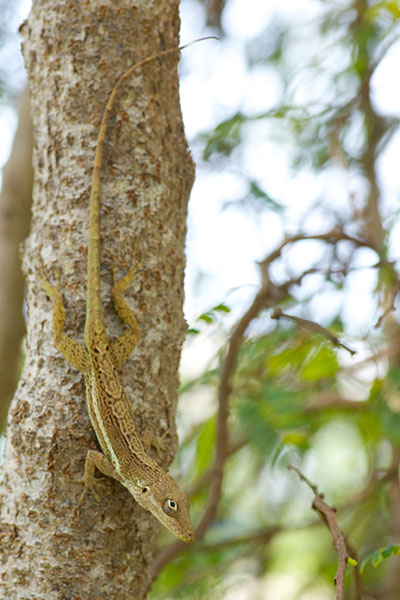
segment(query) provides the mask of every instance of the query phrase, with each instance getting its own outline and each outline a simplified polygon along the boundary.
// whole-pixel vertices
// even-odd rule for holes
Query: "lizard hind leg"
[[[112,343],[111,349],[116,366],[120,366],[126,362],[140,338],[140,329],[135,316],[123,296],[123,292],[127,290],[137,275],[141,265],[133,259],[128,271],[121,279],[117,280],[116,267],[113,263],[112,271],[113,273],[113,284],[112,291],[114,302],[116,312],[124,323],[128,326],[127,330]],[[137,251],[134,248],[134,257]]]
[[[108,459],[101,452],[90,450],[87,453],[85,463],[83,476],[76,481],[84,484],[84,488],[80,496],[77,506],[77,510],[79,510],[82,503],[89,489],[90,489],[96,500],[100,503],[100,498],[95,488],[99,488],[104,487],[103,478],[97,478],[94,476],[95,468],[99,470],[105,475],[118,481],[122,481]]]

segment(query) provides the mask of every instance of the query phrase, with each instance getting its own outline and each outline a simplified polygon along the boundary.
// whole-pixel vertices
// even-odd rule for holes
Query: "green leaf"
[[[258,183],[254,180],[249,180],[249,194],[255,198],[262,199],[268,206],[276,211],[281,212],[284,210],[284,207],[263,190],[259,187]]]
[[[198,317],[198,319],[203,321],[208,324],[213,323],[214,320],[212,316],[208,313],[204,313]]]
[[[222,303],[219,304],[211,309],[211,311],[217,311],[226,313],[230,313],[231,309],[226,305]]]
[[[310,352],[300,372],[300,376],[303,381],[317,381],[323,378],[334,377],[338,369],[338,363],[335,351],[325,343],[322,343],[318,348],[316,347]]]
[[[213,455],[215,443],[216,429],[215,419],[214,416],[203,425],[202,430],[197,440],[197,447],[195,465],[195,475],[198,476],[207,468],[211,461]]]
[[[245,430],[251,441],[264,453],[269,454],[279,441],[277,433],[267,420],[267,416],[263,410],[262,404],[254,402],[251,400],[245,402],[238,407],[238,413],[241,424],[241,428]]]
[[[230,308],[226,305],[222,303],[219,303],[219,304],[215,306],[209,310],[200,315],[197,320],[200,320],[208,324],[210,324],[214,322],[216,318],[216,313],[228,313],[230,312]]]
[[[263,190],[255,180],[251,179],[246,182],[248,187],[246,194],[238,199],[227,201],[224,205],[224,209],[230,207],[249,210],[250,208],[258,214],[267,207],[278,213],[283,213],[285,209],[279,202],[270,196],[267,192]]]
[[[300,345],[296,343],[288,345],[281,351],[268,357],[267,364],[268,371],[271,375],[280,374],[283,370],[287,370],[289,368],[295,368],[300,366],[306,358],[310,348],[305,344]]]
[[[386,381],[376,380],[372,386],[368,402],[374,414],[377,418],[381,427],[383,434],[396,444],[400,444],[400,415],[397,410],[399,393],[393,384],[395,380],[391,382],[391,376],[396,377],[396,371],[388,373]],[[392,406],[396,408],[396,412],[390,408]]]
[[[381,548],[369,554],[362,562],[360,570],[362,574],[366,566],[369,562],[375,568],[385,560],[391,556],[400,554],[400,544],[393,544],[385,548]]]
[[[295,446],[300,449],[307,449],[309,446],[308,435],[301,431],[289,431],[283,435],[282,440],[282,444]]]
[[[283,370],[294,369],[300,369],[300,377],[302,381],[317,381],[321,379],[335,376],[338,369],[338,363],[336,353],[327,341],[321,342],[320,337],[310,336],[307,340],[301,339],[295,344],[286,346],[283,351],[268,358],[268,369],[271,374],[280,374]]]
[[[208,160],[214,155],[218,155],[229,156],[241,141],[241,128],[246,119],[240,112],[234,115],[230,118],[220,123],[212,132],[202,135],[201,137],[206,143],[203,154],[204,160]]]

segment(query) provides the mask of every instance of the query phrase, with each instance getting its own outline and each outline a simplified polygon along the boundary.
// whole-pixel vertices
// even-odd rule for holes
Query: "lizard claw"
[[[89,490],[90,490],[97,502],[100,503],[101,499],[95,488],[104,488],[106,487],[102,480],[103,478],[94,478],[93,477],[91,481],[87,481],[86,477],[82,477],[78,479],[77,478],[76,482],[84,485],[84,488],[79,498],[76,510],[78,513],[80,510],[80,508]]]
[[[113,284],[113,290],[117,293],[121,293],[128,289],[134,279],[137,275],[142,265],[142,262],[140,262],[136,259],[137,253],[137,243],[135,243],[133,249],[131,262],[129,268],[127,272],[121,279],[117,280],[117,269],[115,263],[112,264]]]
[[[56,270],[56,285],[51,284],[46,275],[45,272],[42,259],[38,252],[39,268],[39,283],[42,288],[48,297],[53,300],[61,294],[60,285],[60,270],[58,267]]]

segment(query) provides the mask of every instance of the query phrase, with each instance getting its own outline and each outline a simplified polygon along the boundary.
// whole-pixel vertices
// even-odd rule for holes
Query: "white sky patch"
[[[400,87],[398,78],[393,75],[398,72],[400,61],[400,42],[396,42],[390,49],[382,60],[373,76],[371,83],[372,96],[375,107],[379,112],[388,116],[395,116],[400,117]],[[389,82],[393,82],[390,86],[390,93],[388,93],[388,86]]]
[[[4,165],[7,161],[11,150],[12,143],[16,128],[17,124],[17,116],[15,111],[11,108],[7,107],[3,107],[0,113],[0,138],[1,142],[0,147],[0,165]]]

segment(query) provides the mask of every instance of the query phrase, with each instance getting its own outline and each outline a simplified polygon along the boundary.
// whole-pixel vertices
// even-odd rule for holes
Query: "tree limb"
[[[278,320],[281,318],[285,318],[294,322],[303,328],[312,331],[319,333],[328,339],[334,346],[343,348],[347,351],[352,355],[356,354],[356,351],[350,348],[350,347],[343,343],[335,336],[322,326],[315,322],[310,320],[292,315],[287,314],[282,312],[281,308],[277,308],[272,312],[271,318]]]
[[[299,478],[305,482],[315,494],[312,503],[312,508],[318,512],[322,520],[326,525],[330,531],[333,539],[333,542],[338,554],[338,565],[336,575],[334,580],[336,587],[336,600],[344,600],[344,582],[347,560],[355,554],[355,550],[349,551],[349,546],[336,520],[336,508],[329,506],[323,499],[323,494],[319,493],[317,487],[308,480],[296,466],[289,465],[289,469],[294,471],[298,474]]]

